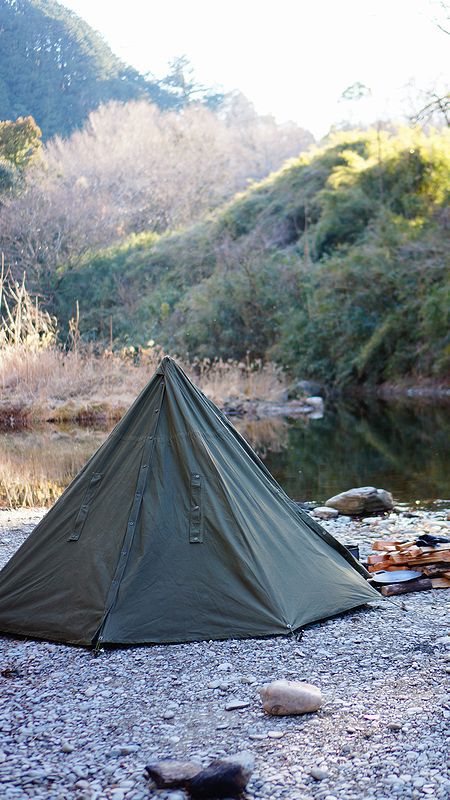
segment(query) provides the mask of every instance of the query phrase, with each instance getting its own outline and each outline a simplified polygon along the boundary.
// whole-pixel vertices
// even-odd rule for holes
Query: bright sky
[[[219,0],[84,0],[60,0],[101,33],[116,54],[141,71],[160,77],[167,73],[167,64],[173,57],[185,54],[193,64],[197,79],[208,86],[217,85],[225,90],[239,89],[253,102],[259,113],[273,113],[279,121],[292,119],[319,137],[327,132],[332,124],[343,120],[371,122],[376,119],[397,118],[412,111],[411,101],[415,93],[443,83],[450,66],[449,51],[450,39],[433,23],[436,18],[445,24],[445,15],[438,0]],[[339,99],[344,89],[358,81],[371,88],[370,99],[350,103]]]

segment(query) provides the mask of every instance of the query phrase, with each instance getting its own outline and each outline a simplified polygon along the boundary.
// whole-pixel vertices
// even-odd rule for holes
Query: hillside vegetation
[[[406,129],[395,132],[371,130],[335,134],[320,148],[315,148],[241,194],[219,211],[186,229],[162,235],[152,232],[132,236],[116,246],[86,255],[77,265],[59,269],[53,310],[62,320],[72,315],[76,299],[80,302],[82,331],[92,339],[104,337],[112,329],[116,338],[131,345],[145,344],[150,338],[174,352],[192,356],[242,359],[245,355],[275,359],[293,373],[339,385],[425,378],[443,382],[450,372],[449,318],[450,288],[447,249],[449,229],[450,133]]]
[[[45,295],[51,294],[55,287],[55,275],[61,267],[77,264],[86,253],[115,244],[132,234],[152,231],[158,233],[189,225],[228,200],[254,180],[262,178],[311,144],[312,136],[294,123],[280,125],[270,116],[260,117],[242,95],[230,97],[219,114],[197,102],[178,112],[162,110],[145,100],[123,103],[111,102],[90,113],[84,127],[64,139],[57,137],[41,145],[39,129],[31,117],[0,123],[0,249],[19,282],[26,271],[30,287]]]

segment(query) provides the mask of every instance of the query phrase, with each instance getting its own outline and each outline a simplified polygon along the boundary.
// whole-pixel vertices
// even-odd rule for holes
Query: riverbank
[[[88,348],[65,351],[56,346],[40,349],[33,349],[21,344],[0,348],[0,430],[14,430],[44,423],[111,424],[119,420],[151,378],[164,354],[159,347],[151,345],[146,348],[124,348],[118,352],[106,351],[99,355]],[[236,405],[246,406],[248,402],[268,404],[287,400],[287,378],[275,364],[256,361],[242,362],[204,359],[187,362],[177,359],[184,370],[198,387],[215,403],[221,407]]]
[[[57,644],[4,637],[0,641],[2,687],[0,777],[4,798],[76,800],[184,800],[183,792],[158,791],[148,783],[143,770],[148,760],[162,757],[193,758],[206,764],[214,757],[245,749],[254,752],[256,765],[247,796],[248,800],[389,800],[394,797],[416,800],[427,797],[446,798],[449,792],[448,743],[450,696],[448,692],[450,591],[434,590],[404,597],[404,603],[379,600],[364,608],[307,627],[301,636],[108,650],[97,659],[89,651]],[[363,558],[374,538],[410,537],[432,527],[449,531],[445,511],[418,511],[359,520],[341,517],[323,525],[342,542],[359,544]],[[258,690],[263,683],[278,678],[307,680],[321,687],[326,703],[318,713],[304,717],[268,717],[262,713]],[[5,563],[43,515],[43,509],[0,511],[0,563]],[[226,711],[226,706],[236,698],[248,704],[244,708]]]
[[[88,347],[66,351],[55,345],[43,348],[34,348],[21,343],[0,348],[0,431],[20,430],[45,423],[111,426],[119,420],[153,375],[164,353],[152,343],[146,348],[124,348],[119,352],[106,351],[98,353]],[[388,383],[368,388],[364,386],[347,387],[344,393],[339,394],[331,387],[313,390],[314,384],[307,381],[291,381],[286,373],[273,362],[195,359],[191,362],[178,360],[182,367],[197,386],[229,416],[246,418],[250,420],[279,417],[297,418],[304,417],[319,418],[324,412],[324,397],[334,401],[337,397],[366,399],[375,398],[396,401],[450,402],[450,386],[441,382],[425,382],[418,384],[408,382]]]
[[[403,399],[407,398],[428,400],[432,401],[437,400],[450,400],[450,382],[425,380],[420,382],[412,381],[396,381],[380,384],[376,391],[378,397],[388,399]]]

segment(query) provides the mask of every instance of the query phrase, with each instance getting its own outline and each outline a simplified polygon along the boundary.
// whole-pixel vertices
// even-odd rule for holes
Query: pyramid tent
[[[325,618],[379,597],[364,578],[365,572],[351,554],[287,496],[249,446],[217,407],[196,388],[173,359],[164,358],[155,374],[114,430],[0,573],[0,631],[83,645],[98,643],[159,643],[286,634],[311,621]]]

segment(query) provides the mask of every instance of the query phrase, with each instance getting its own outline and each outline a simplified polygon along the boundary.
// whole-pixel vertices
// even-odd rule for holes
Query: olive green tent
[[[0,631],[83,645],[98,643],[156,643],[286,634],[309,622],[328,617],[379,596],[364,580],[365,572],[349,552],[286,495],[242,437],[215,406],[191,382],[174,360],[164,358],[157,372],[116,427],[0,574]]]

